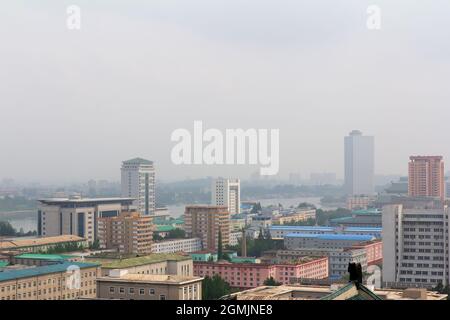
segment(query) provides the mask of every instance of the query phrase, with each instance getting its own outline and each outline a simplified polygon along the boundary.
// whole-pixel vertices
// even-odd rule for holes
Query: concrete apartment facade
[[[409,177],[408,180],[408,190],[409,196],[416,197],[435,197],[444,200],[446,196],[445,191],[445,178],[443,156],[411,156],[408,168]]]
[[[155,191],[155,171],[153,162],[142,158],[136,158],[122,162],[121,173],[121,188],[122,196],[125,197],[135,198],[134,204],[139,212],[145,215],[154,215],[156,210]]]
[[[202,250],[202,243],[200,238],[188,238],[184,239],[180,239],[164,240],[152,243],[152,253],[166,253],[187,252],[185,253],[200,251]]]
[[[96,278],[100,273],[98,264],[73,262],[65,262],[31,268],[19,269],[5,271],[0,273],[0,300],[68,300],[80,298],[96,298]]]
[[[389,205],[384,207],[382,219],[383,227],[383,283],[387,286],[406,286],[433,287],[440,283],[444,285],[449,284],[449,257],[448,253],[449,247],[449,208],[445,207],[441,209],[411,209],[405,208],[401,205]]]
[[[98,219],[98,236],[100,247],[106,249],[114,249],[123,254],[150,254],[152,251],[153,233],[152,216],[146,215],[142,215],[137,212],[129,212],[123,211],[118,216],[112,217],[103,217]]]
[[[316,258],[308,257],[303,257],[293,264],[275,264],[253,263],[231,263],[226,261],[212,262],[194,262],[194,275],[202,277],[209,276],[211,277],[216,274],[229,283],[231,287],[242,288],[247,288],[256,287],[262,285],[266,279],[273,277],[276,281],[284,284],[288,284],[291,278],[300,278],[323,279],[328,277],[328,259],[325,257]]]
[[[298,209],[294,212],[289,214],[277,216],[272,219],[272,223],[282,225],[292,223],[305,221],[316,218],[316,210],[314,209]]]
[[[190,206],[186,206],[184,218],[185,220],[185,230],[188,237],[199,237],[202,241],[202,245],[204,249],[217,250],[219,231],[220,229],[222,236],[222,244],[224,247],[229,244],[230,222],[230,214],[226,206],[198,205],[192,205]]]
[[[128,211],[132,206],[133,198],[96,198],[94,199],[77,197],[69,199],[65,198],[49,199],[45,199],[39,200],[38,213],[38,225],[37,230],[38,236],[44,237],[66,235],[75,235],[86,239],[91,243],[98,239],[98,219],[101,217],[117,216],[121,211]]]
[[[231,215],[235,214],[239,214],[241,212],[240,203],[240,179],[229,179],[219,178],[212,181],[211,194],[211,204],[218,206],[227,206]]]
[[[122,274],[123,273],[97,279],[97,292],[98,298],[105,299],[149,300],[202,300],[202,277],[163,275]]]

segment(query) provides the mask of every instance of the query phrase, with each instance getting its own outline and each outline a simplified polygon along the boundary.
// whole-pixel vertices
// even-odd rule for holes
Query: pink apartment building
[[[323,279],[328,277],[328,257],[313,258],[309,257],[302,257],[297,264],[275,264],[273,265],[261,263],[232,263],[227,261],[213,262],[194,262],[194,276],[212,276],[216,274],[229,283],[231,287],[244,288],[252,288],[263,285],[264,281],[268,278],[272,277],[278,282],[285,284],[289,284],[291,278],[300,278]]]
[[[380,240],[374,240],[372,241],[364,242],[359,244],[353,245],[352,248],[359,249],[364,249],[366,252],[367,260],[367,264],[369,265],[376,264],[381,262],[383,257],[382,250],[382,241]]]
[[[409,195],[413,197],[436,197],[445,200],[445,186],[444,167],[443,156],[411,156],[409,164],[409,172],[408,187]]]

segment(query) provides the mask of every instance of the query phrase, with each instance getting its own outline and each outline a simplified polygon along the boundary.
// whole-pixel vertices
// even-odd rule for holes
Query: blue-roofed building
[[[64,261],[49,265],[28,268],[7,270],[0,272],[0,300],[63,300],[81,298],[96,298],[96,279],[100,274],[100,265],[96,263],[90,263],[72,262]]]
[[[311,226],[278,226],[271,226],[269,229],[272,238],[284,239],[287,234],[336,234],[365,235],[369,235],[379,239],[381,238],[381,227],[345,227]]]
[[[308,248],[336,249],[341,249],[351,247],[352,245],[376,239],[373,235],[349,234],[319,234],[297,233],[290,233],[285,235],[284,240],[285,247],[289,250],[292,250]]]

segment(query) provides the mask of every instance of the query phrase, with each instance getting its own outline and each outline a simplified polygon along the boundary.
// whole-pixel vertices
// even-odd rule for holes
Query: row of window
[[[146,292],[144,288],[139,288],[136,290],[137,289],[133,287],[129,287],[131,288],[128,288],[128,293],[129,295],[133,295],[137,293],[140,295],[145,295],[145,291]],[[125,294],[126,291],[124,287],[119,287],[117,291],[120,294]],[[155,294],[155,289],[153,288],[148,289],[148,295],[154,296]],[[116,292],[116,287],[110,287],[109,289],[109,293],[111,294],[115,294]],[[162,294],[160,295],[159,296],[159,300],[166,300],[166,296]]]

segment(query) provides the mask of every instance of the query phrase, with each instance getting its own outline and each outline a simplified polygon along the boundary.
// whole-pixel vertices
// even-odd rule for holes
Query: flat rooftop
[[[16,255],[15,258],[25,259],[44,260],[65,260],[77,258],[76,256],[60,254],[41,254],[27,253],[23,253],[25,254]]]
[[[29,238],[21,240],[10,240],[0,241],[0,250],[12,249],[24,247],[42,246],[46,245],[62,243],[69,242],[77,242],[84,241],[87,239],[73,235],[63,235],[59,236],[47,237],[33,238]]]
[[[329,286],[297,285],[287,286],[289,285],[282,285],[280,286],[263,286],[235,293],[230,295],[232,297],[236,297],[237,300],[316,300],[322,296],[325,296],[337,291]],[[405,291],[392,289],[375,289],[373,292],[378,296],[386,300],[416,300],[416,299],[405,297],[404,292]],[[447,300],[447,294],[442,294],[432,291],[426,291],[426,300]],[[342,287],[342,285],[337,285],[336,288]]]
[[[167,261],[178,261],[191,260],[192,258],[188,255],[184,255],[172,253],[168,254],[160,253],[156,253],[145,256],[125,258],[122,259],[118,258],[113,258],[106,256],[103,258],[100,256],[86,257],[86,260],[92,261],[98,263],[102,264],[102,269],[122,269],[145,265]]]
[[[101,281],[110,282],[110,281],[117,282],[132,282],[139,283],[160,284],[181,284],[200,281],[204,278],[201,277],[194,277],[174,275],[158,275],[136,274],[126,274],[119,277],[110,276],[98,278],[97,281]]]

